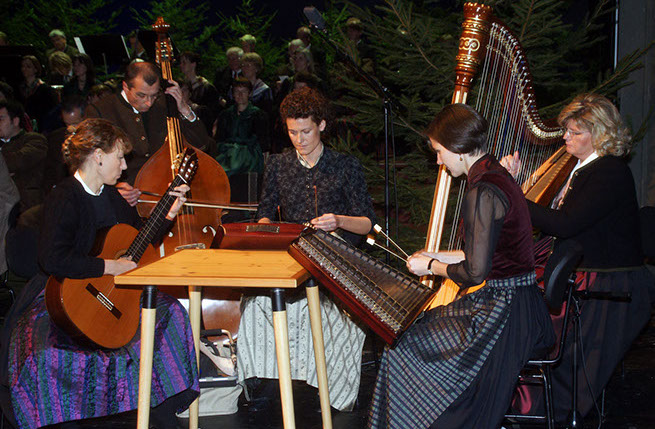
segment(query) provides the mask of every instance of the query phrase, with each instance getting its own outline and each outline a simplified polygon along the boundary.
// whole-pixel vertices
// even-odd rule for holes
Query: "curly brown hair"
[[[115,126],[110,122],[104,119],[94,118],[90,119],[86,119],[77,126],[64,142],[62,146],[62,153],[64,160],[69,166],[70,172],[75,172],[97,148],[106,153],[111,153],[118,145],[122,148],[124,153],[128,153],[132,147],[128,136],[119,128]]]
[[[329,113],[329,106],[328,102],[320,92],[315,89],[309,87],[305,87],[294,90],[287,95],[281,104],[280,109],[280,113],[283,123],[286,123],[286,119],[311,118],[314,123],[319,124],[324,120],[328,123]]]

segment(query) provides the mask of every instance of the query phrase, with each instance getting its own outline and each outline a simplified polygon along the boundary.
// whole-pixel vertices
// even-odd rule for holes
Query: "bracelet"
[[[191,107],[189,105],[189,109],[190,113],[188,116],[184,115],[182,115],[187,121],[192,122],[196,120],[197,118],[197,116]]]
[[[427,269],[430,275],[436,275],[431,271],[432,263],[437,259],[432,258],[429,262],[427,266]]]

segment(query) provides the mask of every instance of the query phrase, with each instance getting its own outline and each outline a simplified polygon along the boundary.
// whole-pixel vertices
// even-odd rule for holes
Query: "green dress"
[[[218,118],[217,141],[217,153],[215,157],[229,177],[240,173],[253,172],[262,173],[264,164],[263,152],[268,150],[268,126],[266,114],[261,110],[249,103],[244,111],[238,113],[236,104],[221,113]]]

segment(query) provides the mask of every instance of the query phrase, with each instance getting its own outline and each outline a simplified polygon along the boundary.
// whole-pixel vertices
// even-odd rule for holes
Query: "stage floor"
[[[655,408],[652,403],[655,396],[655,316],[635,342],[626,356],[623,370],[619,367],[615,372],[606,391],[605,400],[605,416],[603,427],[611,429],[648,429],[655,428]],[[242,393],[238,412],[232,415],[200,418],[200,428],[269,429],[283,428],[279,399],[274,399],[269,407],[254,411],[243,399]],[[375,347],[369,337],[365,345],[364,362],[368,362],[363,366],[358,405],[352,412],[333,412],[333,425],[335,429],[353,429],[365,427],[367,411],[375,378],[374,348],[379,348],[380,340]],[[321,421],[317,391],[304,383],[294,381],[295,416],[297,427],[305,429],[321,428]],[[92,420],[70,424],[54,426],[61,429],[82,428],[101,428],[124,429],[136,427],[136,413],[132,412],[110,418]],[[588,416],[583,427],[591,429],[598,426],[597,416]],[[511,426],[506,423],[505,428],[534,428],[542,426],[531,425]],[[0,293],[0,308],[5,308],[7,295]],[[179,419],[177,426],[181,429],[186,427],[186,420]]]

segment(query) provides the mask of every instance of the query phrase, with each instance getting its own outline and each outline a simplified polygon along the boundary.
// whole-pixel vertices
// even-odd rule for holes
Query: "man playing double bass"
[[[125,131],[132,141],[133,151],[127,159],[127,170],[123,173],[122,180],[116,185],[122,196],[132,205],[136,204],[141,191],[132,186],[139,171],[151,155],[155,153],[163,144],[168,133],[166,121],[167,113],[166,98],[161,96],[160,71],[156,65],[146,62],[135,62],[128,65],[122,84],[122,91],[118,94],[106,97],[87,107],[84,118],[100,117],[108,120]],[[212,140],[207,134],[206,129],[188,104],[183,101],[181,90],[176,82],[168,81],[171,85],[162,92],[171,95],[175,100],[179,114],[182,132],[188,141],[195,146],[203,149],[213,144]]]

